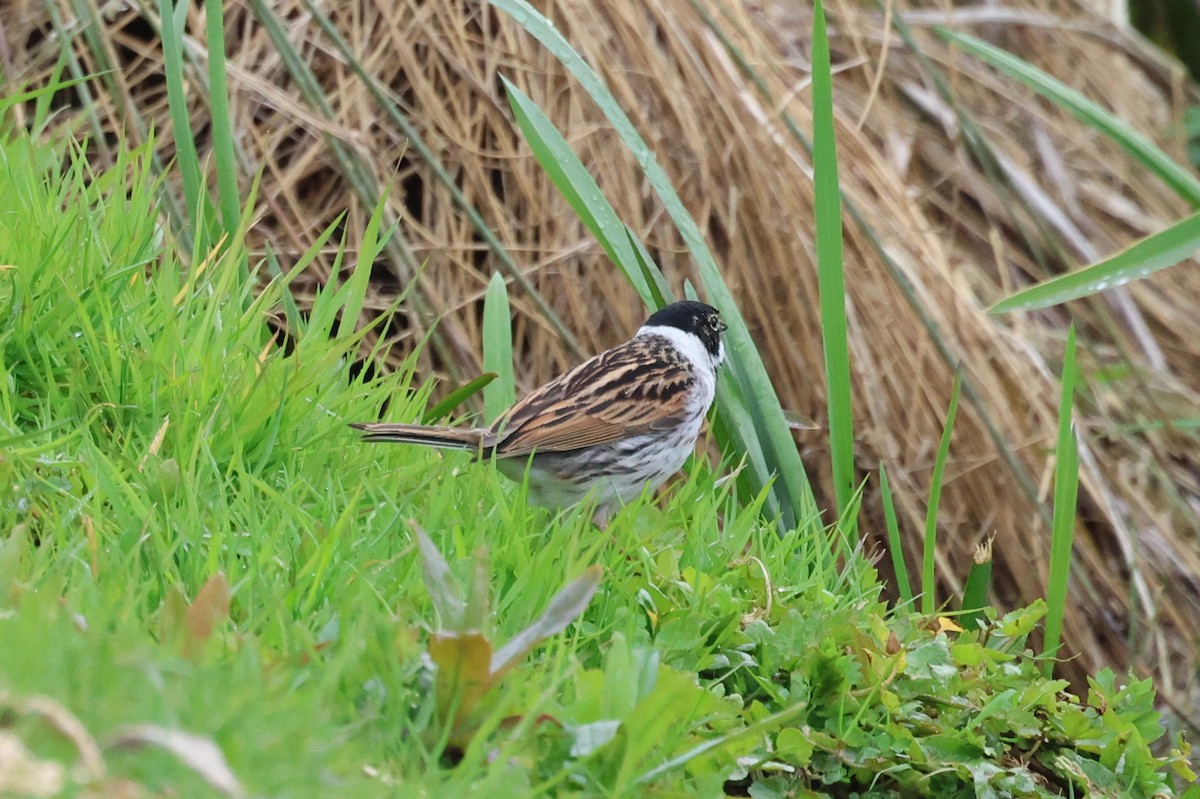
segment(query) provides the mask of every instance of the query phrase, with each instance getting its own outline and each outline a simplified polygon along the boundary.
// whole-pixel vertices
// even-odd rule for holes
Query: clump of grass
[[[180,187],[182,146],[195,145],[200,167],[239,171],[243,191],[262,164],[263,189],[249,248],[291,263],[311,246],[315,232],[339,220],[354,247],[382,197],[390,205],[383,227],[396,223],[359,322],[375,317],[407,291],[400,318],[375,330],[391,339],[386,361],[395,368],[416,352],[420,375],[449,374],[438,395],[455,391],[480,370],[481,302],[493,270],[511,283],[514,349],[525,389],[625,336],[645,317],[636,297],[569,217],[515,129],[496,74],[502,72],[545,108],[624,219],[662,265],[674,291],[700,273],[633,159],[621,156],[594,103],[561,65],[491,4],[398,2],[337,14],[300,0],[266,4],[130,4],[103,14],[91,4],[35,4],[9,26],[12,85],[72,85],[71,92],[4,105],[5,114],[45,137],[86,129],[96,164],[111,164],[119,136],[169,130],[156,142],[165,206],[197,195]],[[1001,25],[1004,48],[1029,58],[1150,133],[1189,101],[1168,69],[1133,37],[1095,37],[1101,18],[1070,28],[1005,24],[1036,3],[1018,0],[1013,11],[890,15],[873,3],[836,7],[835,51],[856,52],[863,63],[836,74],[843,197],[858,463],[888,462],[897,494],[894,509],[911,561],[920,557],[929,472],[926,443],[937,438],[954,370],[966,367],[954,458],[970,458],[977,468],[948,467],[943,516],[965,529],[996,530],[996,598],[1044,596],[1043,570],[1023,568],[1029,557],[1048,559],[1049,512],[1036,488],[1053,434],[1056,372],[1065,326],[1061,310],[997,320],[983,311],[1015,286],[1092,257],[1071,254],[1080,242],[1111,253],[1181,215],[1170,189],[1125,164],[1122,149],[1033,96],[980,60],[938,39],[930,24]],[[807,132],[812,128],[809,57],[795,47],[808,39],[809,11],[793,4],[712,7],[689,1],[547,5],[558,30],[597,72],[671,177],[731,286],[784,405],[815,422],[799,435],[815,485],[833,496],[849,482],[826,474],[823,367]],[[1197,637],[1195,579],[1200,570],[1194,544],[1195,358],[1194,270],[1176,269],[1124,288],[1116,320],[1108,300],[1074,303],[1084,360],[1080,412],[1090,433],[1081,463],[1083,503],[1098,513],[1076,531],[1077,577],[1066,615],[1067,646],[1080,655],[1060,664],[1078,689],[1100,663],[1138,663],[1182,706],[1192,689]],[[172,125],[159,31],[191,33],[172,69],[191,112]],[[289,285],[304,313],[318,285],[341,280],[330,245]],[[186,253],[185,229],[228,231],[223,188],[200,214],[167,213]],[[942,591],[955,590],[975,542],[941,529]],[[983,142],[1041,192],[1036,207],[983,157],[962,158],[964,141],[976,157]],[[746,446],[747,464],[737,478],[744,496],[772,470]],[[896,48],[882,30],[902,16],[912,29],[911,46]],[[867,483],[865,532],[884,527],[883,511]],[[1135,531],[1154,526],[1164,546],[1140,549]],[[738,425],[718,420],[716,436],[734,436]],[[934,96],[911,88],[940,84],[952,91]],[[218,105],[227,92],[231,107],[226,131]]]

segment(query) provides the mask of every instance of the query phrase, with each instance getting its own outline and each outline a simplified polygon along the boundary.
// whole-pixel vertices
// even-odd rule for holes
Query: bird
[[[368,442],[396,442],[472,452],[479,459],[494,458],[500,473],[518,482],[528,473],[528,499],[537,505],[555,510],[571,508],[593,495],[595,502],[592,523],[603,532],[615,510],[647,490],[654,490],[682,467],[699,437],[703,421],[714,401],[719,368],[726,358],[722,335],[727,328],[716,308],[694,300],[671,303],[652,313],[630,340],[598,354],[521,398],[487,427],[462,428],[414,424],[352,423]]]

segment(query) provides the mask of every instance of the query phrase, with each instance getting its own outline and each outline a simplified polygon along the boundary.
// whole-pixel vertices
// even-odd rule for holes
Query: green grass
[[[211,738],[250,796],[718,796],[725,783],[758,796],[822,786],[855,786],[865,797],[931,791],[967,797],[980,784],[1028,797],[1056,794],[1068,781],[1105,780],[1138,796],[1166,786],[1167,766],[1144,747],[1162,732],[1145,682],[1119,689],[1103,674],[1094,687],[1093,707],[1069,700],[1062,683],[1042,679],[1024,638],[1040,618],[1041,607],[953,639],[933,633],[907,612],[893,616],[881,601],[871,568],[855,553],[843,572],[834,567],[829,544],[843,533],[822,529],[815,513],[782,534],[761,512],[768,489],[747,496],[725,468],[697,460],[665,501],[633,502],[599,535],[585,510],[557,515],[527,506],[521,488],[463,454],[364,444],[345,425],[377,417],[412,421],[427,411],[431,386],[415,383],[408,369],[366,381],[351,376],[359,331],[341,322],[363,302],[368,269],[388,236],[377,213],[364,242],[355,242],[359,265],[342,285],[330,285],[319,296],[306,321],[295,315],[294,349],[275,346],[263,321],[265,311],[288,308],[286,274],[244,280],[241,236],[184,271],[159,223],[156,185],[144,153],[123,154],[112,169],[95,174],[77,153],[61,153],[19,137],[0,142],[0,705],[46,697],[60,704],[100,741],[111,777],[134,779],[156,790],[197,796],[203,783],[173,756],[157,750],[126,751],[113,741],[125,725],[150,723]],[[497,650],[552,607],[560,590],[599,567],[600,585],[581,616],[513,663],[494,691],[457,719],[453,698],[435,691],[427,653],[446,622],[433,608],[411,522],[426,531],[458,584],[469,586],[463,618],[482,619],[469,643]],[[11,727],[34,758],[69,762],[71,747],[30,716]],[[1061,781],[1053,793],[1038,792],[1031,770],[987,752],[1026,751]]]

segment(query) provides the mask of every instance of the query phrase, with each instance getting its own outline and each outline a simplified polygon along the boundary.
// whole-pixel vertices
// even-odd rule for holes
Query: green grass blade
[[[997,303],[989,311],[993,313],[1042,308],[1087,296],[1144,277],[1193,257],[1200,253],[1200,211],[1161,231],[1140,240],[1121,252],[1103,261],[1025,289]]]
[[[485,417],[488,422],[498,419],[516,400],[512,345],[511,313],[505,281],[500,273],[494,273],[489,283],[486,294],[483,321],[483,366],[486,371],[497,375],[498,379],[485,386],[483,390]]]
[[[812,80],[814,127],[814,178],[816,241],[819,289],[826,377],[832,471],[838,516],[845,511],[855,490],[852,393],[843,262],[842,215],[833,109],[829,46],[823,4],[818,0],[814,8],[812,48]]]
[[[978,621],[984,617],[983,611],[987,606],[991,583],[993,558],[992,539],[988,538],[976,548],[964,588],[961,608],[963,612],[959,619],[961,626],[968,631],[977,629]]]
[[[363,232],[363,236],[358,248],[354,268],[349,277],[336,293],[336,305],[341,308],[337,333],[338,337],[352,335],[358,324],[367,295],[371,288],[371,277],[373,266],[385,247],[395,228],[382,230],[387,206],[387,190],[379,200]]]
[[[159,0],[158,7],[162,28],[161,34],[164,72],[177,163],[182,183],[187,212],[186,224],[190,235],[194,236],[197,242],[196,251],[203,252],[208,249],[207,232],[201,229],[202,210],[206,194],[202,178],[197,151],[191,129],[187,99],[184,89],[183,41],[188,3],[181,2],[175,8],[170,0]]]
[[[55,67],[55,71],[49,80],[39,84],[34,88],[0,96],[0,115],[6,115],[10,108],[34,101],[36,110],[27,124],[32,135],[39,136],[46,126],[52,111],[51,105],[59,92],[69,88],[86,86],[91,76],[67,79],[60,79],[62,66],[67,59],[64,53]]]
[[[922,579],[922,613],[927,616],[932,616],[936,609],[935,600],[935,563],[938,515],[946,462],[948,455],[959,400],[961,375],[956,375],[943,431],[932,474],[924,540]]]
[[[226,66],[223,4],[222,0],[206,0],[205,6],[209,89],[213,154],[222,227],[231,238],[237,234],[241,213],[241,196],[238,185],[237,162],[234,145],[235,135],[229,109],[229,91]],[[248,269],[243,266],[243,279],[247,277]]]
[[[1012,54],[969,35],[938,26],[935,30],[939,36],[1019,81],[1110,138],[1152,173],[1156,175],[1194,208],[1200,208],[1200,180],[1184,166],[1177,163],[1145,136],[1077,91]]]
[[[739,730],[702,742],[683,754],[672,758],[645,772],[636,778],[635,783],[640,785],[649,783],[707,753],[747,738],[766,735],[784,726],[802,714],[804,703],[798,703]]]
[[[486,372],[450,393],[442,400],[426,411],[421,418],[421,424],[433,424],[447,417],[459,406],[498,378],[496,372]]]
[[[1078,485],[1078,447],[1072,422],[1074,387],[1077,380],[1075,330],[1073,324],[1068,333],[1063,369],[1056,454],[1052,538],[1047,587],[1047,608],[1043,653],[1047,658],[1042,665],[1043,675],[1049,677],[1053,671],[1055,657],[1059,647],[1066,602],[1072,550]]]
[[[46,5],[45,9],[54,31],[53,40],[57,42],[61,52],[52,80],[40,82],[43,86],[56,93],[55,85],[60,78],[60,65],[65,64],[72,77],[71,82],[74,86],[81,108],[86,116],[93,140],[101,153],[111,160],[112,154],[104,143],[104,130],[100,121],[95,96],[89,84],[92,76],[87,73],[92,69],[102,74],[105,68],[98,60],[86,68],[81,61],[81,53],[76,49],[75,35],[71,29],[76,27],[74,22],[69,26],[65,24],[61,11],[54,5]],[[52,109],[47,105],[43,106],[42,99],[38,97],[38,108],[28,128],[31,134],[39,138],[44,134],[46,125],[52,118],[49,113]],[[94,38],[85,33],[83,38],[86,45],[78,50],[84,51]],[[136,120],[131,120],[131,129],[139,130]],[[79,26],[91,33],[91,26],[85,23]],[[111,82],[111,75],[105,74],[104,78]],[[11,102],[11,96],[5,98],[4,103]]]
[[[54,4],[42,5],[52,22],[56,34],[54,38],[63,50],[74,78],[85,81],[76,88],[79,98],[79,106],[87,116],[93,135],[92,145],[111,162],[118,157],[107,143],[97,109],[101,106],[88,82],[91,76],[86,73],[81,53],[86,53],[90,64],[101,81],[102,87],[121,109],[123,126],[129,139],[144,144],[154,141],[155,135],[143,118],[139,106],[128,94],[126,86],[116,77],[119,68],[110,57],[109,41],[104,34],[107,24],[98,5],[84,0],[72,0],[70,6],[76,17],[68,22]],[[168,181],[160,180],[155,183],[167,215],[184,251],[192,247],[191,223],[182,200],[176,195]],[[156,175],[165,176],[167,168],[155,149],[149,155]],[[145,15],[161,39],[162,30],[161,21],[148,11]]]
[[[880,463],[880,485],[890,556],[897,582],[897,589],[902,603],[908,605],[912,603],[913,595],[908,569],[904,559],[902,541],[894,506],[892,494],[885,466]]]

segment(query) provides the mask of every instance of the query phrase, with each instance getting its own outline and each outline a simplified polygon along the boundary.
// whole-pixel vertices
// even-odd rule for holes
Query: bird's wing
[[[688,398],[696,379],[690,362],[666,339],[647,336],[634,339],[592,358],[520,400],[490,428],[496,435],[495,455],[502,457],[520,457],[533,452],[564,452],[600,445],[678,425],[686,416]]]

